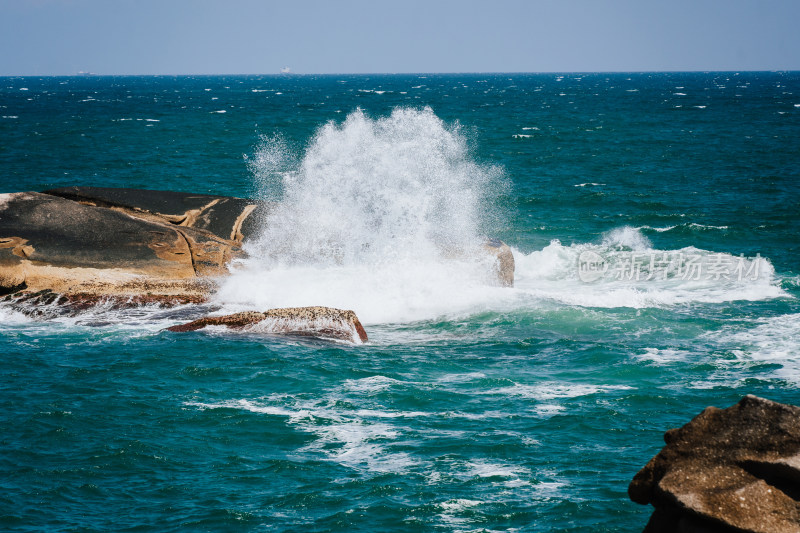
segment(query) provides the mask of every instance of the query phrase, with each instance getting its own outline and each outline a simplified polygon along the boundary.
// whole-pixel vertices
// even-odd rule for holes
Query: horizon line
[[[708,69],[667,69],[665,70],[599,70],[595,71],[583,70],[577,70],[513,71],[474,71],[412,72],[349,72],[315,73],[293,72],[283,73],[279,72],[243,73],[173,73],[165,74],[151,73],[147,74],[137,73],[124,73],[108,74],[80,71],[73,74],[0,74],[4,78],[89,77],[160,77],[213,76],[267,76],[282,77],[305,76],[364,76],[368,75],[383,76],[422,75],[513,75],[568,74],[636,74],[671,73],[779,73],[800,72],[800,69],[724,69],[720,70]]]

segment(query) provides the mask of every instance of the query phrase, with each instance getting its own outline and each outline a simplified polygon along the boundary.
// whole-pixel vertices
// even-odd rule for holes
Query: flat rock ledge
[[[173,326],[167,329],[174,332],[183,332],[194,331],[210,326],[222,326],[232,330],[259,333],[315,337],[327,339],[332,339],[360,344],[368,341],[367,334],[354,311],[325,307],[315,306],[313,307],[281,308],[268,310],[264,312],[248,311],[222,316],[214,316],[206,317],[184,324]]]
[[[644,531],[648,533],[703,532],[800,533],[800,407],[782,404],[749,395],[736,404],[725,409],[709,407],[683,427],[667,431],[664,436],[666,446],[637,473],[627,489],[633,502],[653,505],[655,510]]]
[[[78,310],[96,303],[112,301],[123,307],[145,303],[178,304],[204,302],[216,288],[214,278],[227,274],[227,266],[231,259],[242,255],[241,241],[258,230],[257,220],[271,206],[240,198],[165,191],[84,187],[71,187],[46,191],[0,194],[0,299],[25,312],[37,314],[37,304],[50,304]]]

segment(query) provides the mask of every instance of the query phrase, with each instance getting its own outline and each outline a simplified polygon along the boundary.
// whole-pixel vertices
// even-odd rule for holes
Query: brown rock
[[[43,191],[44,193],[89,205],[114,209],[123,211],[132,216],[145,218],[149,215],[178,226],[204,230],[221,239],[239,242],[257,231],[257,219],[270,209],[270,204],[242,198],[182,192],[119,188],[86,187],[74,186]]]
[[[209,326],[225,326],[234,330],[278,334],[309,336],[334,339],[357,343],[367,342],[368,338],[363,326],[353,311],[326,307],[274,308],[265,312],[248,311],[224,316],[207,317],[185,324],[169,327],[168,331],[179,332],[193,331]]]
[[[209,283],[198,283],[198,278],[223,272],[228,261],[241,251],[235,242],[220,238],[207,231],[188,227],[180,227],[154,217],[150,219],[133,216],[123,211],[87,205],[50,195],[32,192],[0,194],[0,294],[19,292],[35,293],[46,290],[67,296],[73,295],[126,298],[149,295],[155,299],[162,295],[165,301],[188,299],[193,301],[209,289]]]
[[[776,533],[800,533],[800,407],[786,405],[749,395],[735,405],[723,410],[711,406],[681,428],[669,430],[664,437],[667,445],[635,476],[628,489],[630,498],[637,503],[653,505],[656,509],[645,531],[651,532],[706,531]]]

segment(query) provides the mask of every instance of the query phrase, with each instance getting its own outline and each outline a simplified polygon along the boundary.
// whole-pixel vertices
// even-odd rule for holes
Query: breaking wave
[[[260,308],[311,305],[324,305],[352,309],[366,322],[406,321],[427,318],[492,300],[486,293],[496,292],[490,268],[494,259],[481,250],[496,216],[492,201],[508,187],[501,168],[477,162],[470,152],[468,139],[458,124],[446,124],[429,109],[397,108],[388,117],[370,118],[361,110],[354,111],[340,124],[330,122],[319,129],[301,157],[297,157],[280,137],[265,137],[248,162],[265,199],[280,199],[263,221],[261,236],[246,245],[249,258],[235,265],[233,277],[223,285],[218,298],[225,304]]]
[[[372,118],[357,109],[341,123],[329,122],[319,129],[301,155],[279,137],[264,137],[248,163],[264,200],[278,200],[263,221],[261,235],[246,245],[249,258],[236,262],[216,298],[228,310],[321,305],[355,310],[364,323],[396,323],[470,314],[487,310],[505,311],[536,306],[544,302],[590,307],[649,307],[701,302],[768,299],[785,295],[767,258],[748,258],[697,249],[657,250],[639,228],[624,226],[605,233],[600,243],[564,245],[555,240],[541,250],[525,253],[515,249],[516,287],[501,288],[492,277],[492,258],[480,249],[499,219],[494,201],[509,188],[502,169],[478,162],[470,151],[467,137],[458,124],[447,125],[429,109],[397,108],[388,117]],[[603,273],[587,281],[579,269],[587,253],[603,260]]]

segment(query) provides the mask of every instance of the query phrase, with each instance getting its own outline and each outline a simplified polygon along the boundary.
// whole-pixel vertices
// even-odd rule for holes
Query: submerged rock
[[[800,407],[782,404],[749,395],[735,405],[723,410],[711,406],[681,428],[669,430],[663,437],[667,445],[635,476],[628,489],[630,499],[641,504],[651,504],[656,508],[644,532],[725,532],[800,533]]]
[[[274,308],[264,312],[248,311],[222,316],[205,317],[186,324],[173,326],[167,329],[174,332],[185,332],[198,330],[208,326],[224,326],[234,330],[263,333],[308,336],[341,340],[356,343],[367,342],[368,336],[354,311],[325,307]]]

